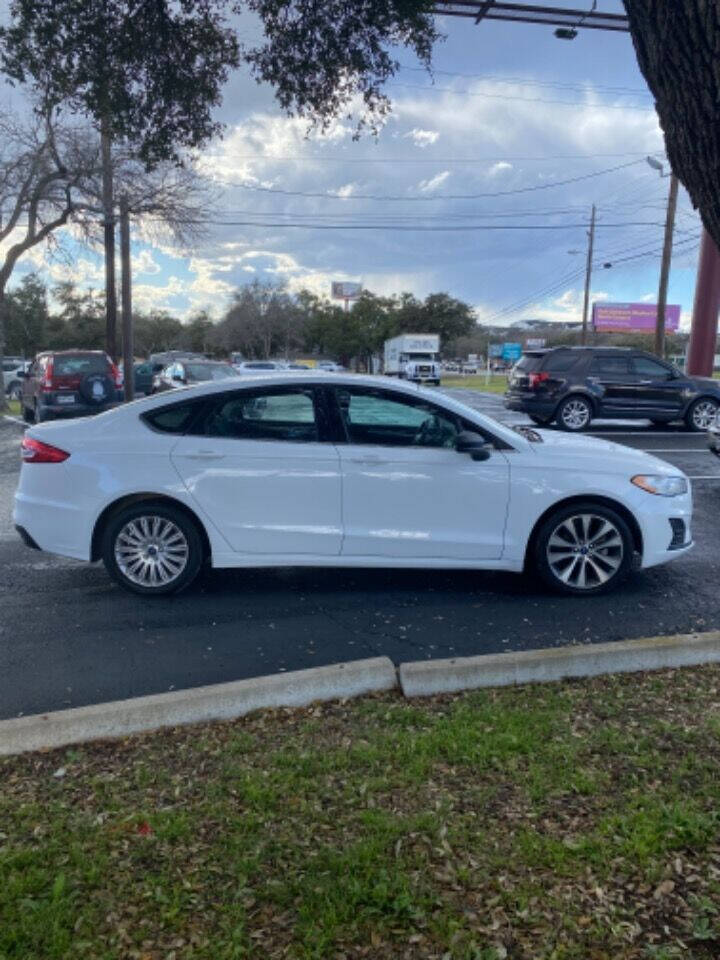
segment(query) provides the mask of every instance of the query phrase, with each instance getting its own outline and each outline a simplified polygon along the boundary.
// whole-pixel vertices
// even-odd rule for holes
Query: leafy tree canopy
[[[220,132],[221,127],[211,116],[212,108],[221,102],[221,89],[229,70],[239,64],[239,41],[224,17],[225,0],[134,0],[10,0],[11,24],[0,31],[0,66],[13,81],[32,84],[49,103],[63,103],[109,125],[111,138],[128,142],[149,167],[163,160],[177,160],[179,148],[195,148]]]

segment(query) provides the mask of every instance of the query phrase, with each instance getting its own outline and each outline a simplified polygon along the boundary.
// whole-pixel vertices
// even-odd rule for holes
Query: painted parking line
[[[689,475],[687,479],[694,480],[720,480],[720,473],[715,475],[699,475],[695,476]]]
[[[3,419],[9,422],[12,422],[20,425],[24,427],[27,424],[22,420],[10,415],[3,415]]]

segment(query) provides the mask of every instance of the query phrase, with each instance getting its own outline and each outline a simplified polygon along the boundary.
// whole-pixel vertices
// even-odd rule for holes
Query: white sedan
[[[189,586],[205,561],[214,568],[292,565],[493,569],[518,572],[533,567],[548,585],[569,594],[592,595],[616,585],[634,568],[648,568],[682,555],[692,546],[690,528],[692,505],[689,481],[676,467],[644,453],[598,439],[509,428],[437,392],[380,378],[343,374],[332,377],[284,372],[189,387],[137,401],[86,420],[45,423],[29,428],[22,442],[23,461],[14,512],[16,528],[29,546],[85,561],[103,560],[110,574],[124,587],[144,595],[168,594]]]

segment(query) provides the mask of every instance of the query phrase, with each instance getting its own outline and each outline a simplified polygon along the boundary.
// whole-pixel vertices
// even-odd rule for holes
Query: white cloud
[[[494,163],[489,169],[488,172],[488,177],[494,177],[498,175],[514,169],[513,164],[503,161]]]
[[[356,190],[359,185],[356,183],[351,182],[346,184],[345,184],[331,192],[340,197],[346,198],[351,196]]]
[[[161,267],[155,260],[151,251],[146,248],[137,254],[131,257],[131,263],[133,275],[141,275],[146,274],[153,275],[161,272]]]
[[[411,131],[403,135],[406,138],[412,139],[415,145],[422,149],[434,144],[438,141],[440,134],[437,130],[429,130],[417,128],[413,128]]]
[[[428,179],[420,181],[418,185],[420,191],[425,193],[434,191],[444,183],[450,177],[450,171],[445,170]]]

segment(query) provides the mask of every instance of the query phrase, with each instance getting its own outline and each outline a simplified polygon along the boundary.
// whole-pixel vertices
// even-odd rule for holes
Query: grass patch
[[[656,957],[711,959],[720,952],[720,667],[504,689],[407,702],[392,694],[292,711],[262,712],[235,722],[181,729],[0,761],[0,960],[200,960],[361,958],[429,960],[649,960]]]
[[[492,375],[488,377],[484,374],[477,375],[457,376],[442,376],[441,386],[451,388],[460,387],[477,390],[483,392],[502,394],[506,393],[508,380],[506,374],[498,375]]]
[[[7,408],[6,412],[11,415],[16,416],[21,416],[21,409],[20,402],[15,400],[8,400],[7,404]]]

